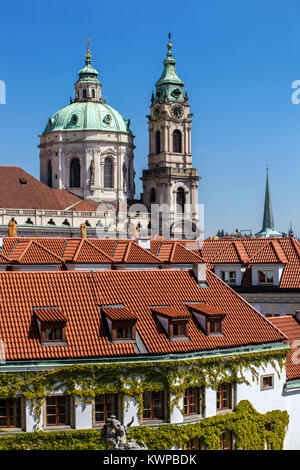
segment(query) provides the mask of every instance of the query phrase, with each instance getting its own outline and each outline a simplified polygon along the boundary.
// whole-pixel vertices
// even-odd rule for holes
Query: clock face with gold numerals
[[[174,105],[171,109],[171,116],[176,119],[181,119],[183,116],[183,108],[179,105]]]
[[[153,111],[153,117],[156,121],[157,120],[161,117],[161,111],[160,106],[156,106]]]

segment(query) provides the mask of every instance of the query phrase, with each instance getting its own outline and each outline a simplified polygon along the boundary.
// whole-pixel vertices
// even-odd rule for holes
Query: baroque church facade
[[[178,226],[181,239],[184,223],[188,223],[188,238],[196,238],[198,224],[198,170],[192,167],[191,138],[191,113],[187,94],[184,90],[184,82],[178,77],[169,34],[169,41],[162,75],[156,83],[156,91],[151,100],[150,112],[148,116],[149,138],[148,168],[142,172],[143,191],[141,200],[135,200],[134,139],[130,124],[119,112],[107,104],[102,95],[102,86],[98,78],[98,72],[92,65],[89,41],[84,66],[78,73],[79,77],[75,84],[75,97],[64,107],[50,117],[44,130],[40,136],[40,185],[39,194],[52,190],[54,202],[45,205],[42,197],[26,206],[24,185],[29,187],[29,178],[15,174],[15,180],[25,179],[20,200],[25,203],[17,205],[10,201],[5,205],[5,196],[0,204],[3,209],[0,215],[0,231],[6,235],[8,222],[12,220],[17,224],[18,235],[40,235],[48,236],[60,234],[64,236],[78,236],[82,223],[87,226],[88,236],[121,237],[147,235],[153,227],[151,216],[151,207],[158,207],[159,217],[163,218],[167,231],[166,235],[174,236]],[[156,234],[162,234],[162,225],[158,223]],[[58,198],[61,204],[55,203]]]

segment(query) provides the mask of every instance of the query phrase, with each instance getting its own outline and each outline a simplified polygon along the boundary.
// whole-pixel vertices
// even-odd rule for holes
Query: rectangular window
[[[185,416],[196,415],[202,415],[202,389],[199,387],[190,387],[185,390],[184,401],[184,414]]]
[[[201,450],[201,439],[199,438],[191,438],[187,443],[187,450]]]
[[[107,419],[113,415],[118,417],[118,394],[102,394],[104,395],[99,395],[95,397],[95,423],[104,423]]]
[[[68,396],[50,396],[46,398],[46,420],[47,426],[64,425],[70,425],[70,401]]]
[[[160,420],[165,418],[165,395],[164,391],[148,391],[143,393],[143,420],[156,419]]]
[[[232,432],[228,431],[226,431],[221,434],[221,440],[220,444],[221,450],[232,450],[233,448],[233,443]]]
[[[21,411],[21,399],[0,399],[0,427],[21,427],[20,421]]]
[[[232,285],[236,285],[236,271],[222,271],[221,274],[222,280],[227,283]]]
[[[172,322],[172,332],[171,336],[173,337],[186,336],[186,324],[184,323],[180,323]]]
[[[273,285],[274,281],[273,271],[265,270],[267,271],[258,271],[258,278],[259,284]]]
[[[224,383],[220,384],[217,390],[217,410],[221,410],[232,409],[232,401],[233,388],[232,384],[228,383]]]
[[[132,339],[132,328],[130,327],[118,327],[117,330],[117,339]]]
[[[207,323],[209,323],[209,333],[212,334],[222,333],[222,330],[221,321],[214,320],[211,320]]]
[[[261,390],[270,389],[274,388],[274,376],[273,374],[271,375],[266,375],[261,377]]]
[[[46,341],[61,341],[62,339],[62,328],[57,328],[53,327],[51,328],[46,328]]]

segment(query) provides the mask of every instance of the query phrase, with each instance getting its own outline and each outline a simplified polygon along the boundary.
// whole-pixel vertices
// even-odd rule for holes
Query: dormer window
[[[258,273],[258,278],[259,284],[273,285],[274,283],[274,278],[273,271],[269,270],[259,270]]]
[[[45,341],[60,341],[62,340],[63,332],[63,327],[59,326],[55,326],[45,325],[44,331],[45,335]]]
[[[137,315],[122,305],[115,305],[111,306],[107,306],[100,308],[104,316],[111,338],[112,342],[134,342],[136,337],[136,329]]]
[[[208,333],[211,334],[215,334],[222,333],[222,321],[218,319],[213,319],[215,320],[210,319],[209,321],[208,319]]]
[[[223,325],[224,319],[226,316],[225,312],[217,308],[204,303],[190,303],[186,304],[188,308],[193,315],[198,324],[203,331],[209,336],[224,336]]]
[[[186,337],[187,335],[187,326],[186,321],[182,322],[176,321],[171,321],[170,324],[170,336],[173,337]]]
[[[221,276],[222,280],[228,284],[232,285],[236,285],[236,271],[221,271]]]
[[[156,307],[151,307],[151,309],[156,316],[157,319],[167,335],[168,335],[171,341],[180,341],[189,340],[188,333],[188,325],[191,315],[189,312],[175,308],[167,306],[160,306]]]
[[[46,346],[59,345],[66,345],[66,333],[65,333],[67,321],[65,315],[61,311],[59,307],[35,307],[34,312],[35,318],[38,328],[42,345]]]

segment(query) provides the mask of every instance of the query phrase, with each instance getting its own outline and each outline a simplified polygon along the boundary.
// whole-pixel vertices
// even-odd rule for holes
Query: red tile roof
[[[233,242],[225,246],[223,250],[218,253],[211,261],[215,264],[222,263],[246,263],[250,260],[243,245],[240,241],[233,241]]]
[[[194,253],[186,248],[183,244],[177,241],[173,241],[170,243],[166,243],[160,242],[156,249],[155,255],[162,261],[170,263],[183,264],[204,263],[204,261],[198,254]]]
[[[185,240],[181,241],[188,249],[199,255],[206,261],[209,268],[213,268],[216,261],[230,264],[238,261],[239,257],[234,251],[234,247],[239,250],[239,255],[247,266],[242,283],[243,287],[251,287],[251,263],[281,263],[285,265],[280,282],[280,288],[300,288],[300,243],[293,238],[289,237],[272,239],[268,238],[263,239],[259,238],[242,238],[234,240],[230,239],[208,240]],[[166,245],[169,251],[175,240],[151,240],[151,250],[156,254],[159,244]],[[246,263],[246,254],[249,260]],[[243,246],[243,253],[240,251]]]
[[[200,288],[190,271],[176,270],[157,270],[111,271],[92,272],[0,272],[0,339],[6,343],[6,361],[15,360],[106,357],[136,354],[134,344],[111,344],[102,321],[99,307],[103,306],[123,304],[128,310],[137,314],[138,318],[136,326],[142,340],[150,354],[177,353],[230,347],[249,344],[257,344],[280,341],[286,339],[269,321],[256,311],[243,299],[211,272],[207,272],[207,288]],[[224,322],[224,337],[208,337],[202,332],[192,317],[189,322],[189,341],[171,342],[159,328],[150,307],[154,305],[166,305],[181,311],[189,311],[184,303],[204,302],[227,313]],[[57,306],[68,320],[66,324],[66,337],[67,345],[41,347],[38,331],[32,319],[34,307]]]
[[[122,307],[116,307],[110,306],[112,307],[102,307],[102,310],[105,315],[112,320],[137,320],[138,316],[136,312],[131,312],[128,308]]]
[[[23,241],[16,243],[9,257],[9,261],[15,263],[26,265],[61,264],[63,263],[63,259],[58,256],[50,251],[46,248],[34,240],[28,241]]]
[[[5,208],[40,209],[64,210],[73,204],[78,203],[78,208],[74,210],[81,210],[96,211],[98,206],[95,202],[84,200],[78,197],[66,190],[53,189],[41,182],[19,167],[7,166],[0,166],[0,177],[1,181],[0,192],[0,207]],[[82,206],[80,207],[81,202]]]
[[[165,317],[170,318],[190,318],[191,314],[187,311],[178,309],[179,308],[174,308],[167,306],[164,306],[160,307],[150,307],[153,312]]]
[[[253,264],[270,263],[288,263],[287,257],[285,255],[280,245],[277,241],[273,240],[263,246],[251,259],[250,257],[249,263]]]
[[[93,264],[111,264],[113,261],[111,257],[110,257],[94,245],[93,243],[86,239],[82,239],[79,243],[75,252],[72,259],[72,263]]]
[[[283,333],[287,338],[292,348],[291,352],[288,355],[286,365],[286,373],[289,380],[293,379],[300,378],[300,361],[299,357],[300,335],[300,324],[293,315],[285,315],[287,316],[272,317],[269,319],[271,323]]]
[[[58,307],[47,307],[35,308],[34,306],[33,310],[38,319],[42,322],[64,322],[67,320],[66,316],[62,313]]]
[[[191,310],[193,310],[199,313],[201,313],[207,316],[225,316],[226,314],[223,310],[215,307],[213,307],[204,303],[194,303],[190,304],[187,304],[187,307]]]

